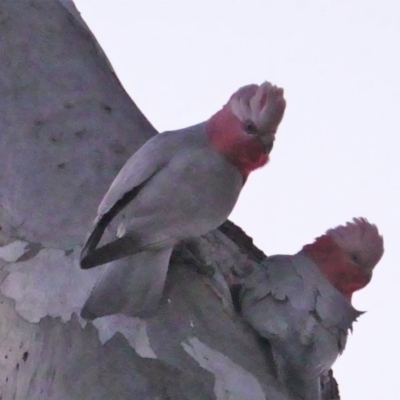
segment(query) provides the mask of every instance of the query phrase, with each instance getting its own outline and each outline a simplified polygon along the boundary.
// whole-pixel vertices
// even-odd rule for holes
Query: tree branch
[[[154,317],[144,320],[117,315],[100,318],[89,324],[79,317],[80,309],[103,268],[83,272],[79,267],[77,257],[100,200],[126,159],[156,132],[122,87],[107,59],[70,0],[2,0],[0,12],[0,287],[0,398],[7,399],[128,399],[135,398],[164,399],[246,399],[291,400],[274,376],[272,361],[262,349],[258,339],[233,309],[230,290],[264,255],[240,229],[230,222],[201,238],[182,245],[175,251],[160,309]]]

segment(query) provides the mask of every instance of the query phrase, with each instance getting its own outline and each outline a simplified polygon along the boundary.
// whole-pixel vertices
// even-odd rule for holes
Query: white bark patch
[[[134,348],[138,355],[144,358],[152,358],[156,360],[157,356],[151,347],[150,344],[146,329],[146,322],[142,319],[124,316],[124,315],[119,314],[99,318],[93,321],[93,325],[98,329],[100,341],[104,344],[114,336],[119,331],[128,341],[132,348]]]
[[[4,246],[0,247],[0,258],[5,261],[8,262],[14,262],[20,258],[26,251],[27,250],[26,248],[28,244],[27,242],[19,240],[16,240]]]
[[[195,337],[189,339],[189,344],[182,342],[182,345],[186,352],[194,358],[199,364],[203,368],[211,372],[215,375],[215,381],[214,390],[218,400],[241,400],[245,399],[258,400],[267,400],[261,386],[254,376],[221,353],[212,349]]]
[[[5,296],[15,301],[16,312],[24,319],[31,323],[38,323],[41,318],[48,316],[55,318],[60,316],[63,322],[69,321],[73,313],[77,314],[82,327],[86,325],[86,321],[79,316],[82,308],[98,278],[103,272],[104,267],[85,271],[80,268],[78,262],[78,255],[81,248],[77,248],[67,256],[64,251],[56,249],[43,249],[34,257],[26,261],[9,264],[3,270],[10,272],[0,287],[0,292]],[[151,347],[147,333],[145,321],[138,318],[133,318],[120,315],[114,315],[96,319],[93,323],[99,331],[99,339],[103,344],[109,340],[118,332],[122,333],[129,343],[141,357],[150,358],[158,358]],[[24,252],[27,242],[17,241],[0,248],[0,257],[7,261],[16,261]]]
[[[0,287],[0,292],[5,296],[14,300],[16,312],[23,318],[29,322],[36,323],[45,316],[60,317],[65,322],[70,320],[73,313],[79,314],[81,309],[101,271],[84,271],[80,269],[77,259],[79,248],[67,256],[64,251],[56,249],[43,249],[34,257],[26,261],[11,264],[3,269],[10,273],[5,279]],[[83,326],[86,322],[80,318],[80,322]]]

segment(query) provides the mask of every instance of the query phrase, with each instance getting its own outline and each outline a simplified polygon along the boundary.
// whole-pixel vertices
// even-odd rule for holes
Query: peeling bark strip
[[[253,244],[253,239],[246,235],[246,233],[239,227],[234,224],[228,220],[222,225],[219,229],[222,233],[234,242],[241,251],[245,253],[253,260],[257,262],[261,262],[267,256]]]
[[[82,271],[77,265],[77,257],[100,200],[126,159],[156,132],[122,88],[109,63],[70,0],[1,0],[0,21],[0,358],[0,396],[1,400],[174,399],[248,399],[291,400],[274,378],[272,362],[249,327],[234,312],[227,283],[240,283],[240,277],[264,256],[240,229],[228,222],[218,230],[176,250],[160,309],[155,316],[145,321],[121,316],[104,317],[88,324],[78,316],[83,303],[102,270]],[[324,399],[338,399],[337,388],[333,383]]]

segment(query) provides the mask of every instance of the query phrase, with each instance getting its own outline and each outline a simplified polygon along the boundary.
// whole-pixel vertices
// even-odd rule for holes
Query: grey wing
[[[318,293],[313,281],[307,274],[309,270],[308,260],[296,256],[273,256],[263,262],[256,271],[245,282],[241,295],[242,314],[259,335],[267,339],[270,344],[278,374],[281,380],[290,387],[294,386],[294,391],[305,399],[310,400],[319,399],[319,374],[325,370],[325,345],[321,346],[319,342],[329,338],[324,335],[323,329],[315,315],[316,300]],[[333,346],[329,342],[327,351]]]
[[[144,144],[126,163],[116,177],[110,187],[103,199],[98,209],[98,214],[95,220],[93,229],[88,236],[81,253],[80,264],[83,269],[91,268],[109,261],[104,261],[104,254],[110,254],[108,247],[99,254],[95,250],[103,235],[106,228],[113,219],[139,192],[146,184],[168,161],[171,156],[175,146],[171,146],[170,141],[175,142],[179,141],[181,135],[170,132],[157,135]],[[116,250],[120,251],[128,246],[132,248],[132,241],[128,245],[124,237],[121,243],[117,243]]]
[[[270,340],[278,339],[284,341],[290,334],[292,327],[292,314],[296,313],[296,304],[297,298],[303,291],[303,285],[302,278],[296,273],[293,265],[291,256],[274,256],[266,259],[245,281],[239,297],[241,308],[241,312],[244,317],[260,335]]]

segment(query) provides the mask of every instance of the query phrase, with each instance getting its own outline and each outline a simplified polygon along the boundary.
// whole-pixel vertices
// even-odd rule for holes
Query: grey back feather
[[[157,171],[167,164],[174,154],[178,153],[182,149],[206,144],[207,140],[203,122],[194,126],[180,130],[166,132],[156,135],[149,140],[135,153],[129,158],[112,183],[109,189],[105,195],[98,208],[98,216],[105,215],[115,204],[119,200],[128,192],[145,181]]]
[[[220,153],[210,145],[204,124],[200,124],[177,131],[162,133],[151,139],[129,159],[115,179],[100,205],[94,228],[84,246],[81,256],[81,268],[90,268],[150,248],[164,246],[172,246],[180,240],[201,235],[217,227],[225,221],[234,207],[243,185],[243,178],[239,170]],[[97,248],[106,228],[116,240]]]
[[[315,264],[301,252],[293,256],[273,256],[266,259],[245,281],[240,294],[241,311],[244,317],[259,335],[269,340],[271,346],[281,353],[291,366],[306,376],[314,377],[329,369],[338,356],[344,349],[346,342],[348,330],[352,328],[352,324],[361,313],[353,308],[350,302],[331,285]]]

